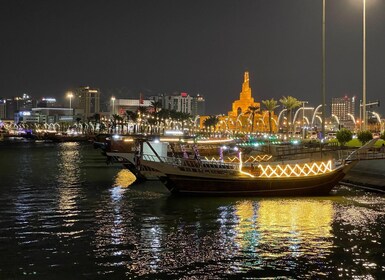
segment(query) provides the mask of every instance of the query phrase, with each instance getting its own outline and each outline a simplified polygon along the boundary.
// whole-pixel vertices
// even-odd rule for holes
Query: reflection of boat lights
[[[121,200],[122,197],[124,192],[124,189],[123,189],[118,186],[116,186],[111,189],[111,197],[113,201],[117,201]]]
[[[261,171],[260,177],[292,177],[307,176],[323,174],[332,171],[332,161],[330,160],[327,162],[315,162],[311,164],[302,164],[304,165],[296,164],[295,165],[287,164],[282,166],[280,165],[273,166],[269,165],[264,166],[259,164],[258,167]]]
[[[125,169],[122,169],[117,173],[115,178],[115,182],[114,186],[128,187],[130,185],[134,182],[135,182],[136,178],[134,174],[133,174],[129,171]]]

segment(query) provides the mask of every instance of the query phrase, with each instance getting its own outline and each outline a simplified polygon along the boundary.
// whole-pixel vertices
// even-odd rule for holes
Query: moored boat
[[[348,171],[354,164],[354,162],[335,162],[331,160],[322,162],[286,163],[288,164],[276,163],[259,163],[256,167],[251,164],[243,164],[240,154],[240,163],[231,163],[219,161],[208,161],[197,158],[193,159],[162,157],[154,153],[150,155],[143,154],[140,159],[140,164],[144,167],[150,170],[155,170],[161,180],[171,193],[179,195],[229,196],[319,196],[328,195],[334,186],[345,176]]]

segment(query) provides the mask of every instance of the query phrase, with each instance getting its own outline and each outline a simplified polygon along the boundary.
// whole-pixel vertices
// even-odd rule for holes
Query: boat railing
[[[217,162],[195,159],[190,159],[174,157],[164,157],[144,154],[143,159],[147,161],[158,162],[162,162],[163,164],[167,164],[182,171],[189,172],[193,172],[221,174],[231,174],[236,173],[239,169],[239,163],[230,163],[217,161]]]

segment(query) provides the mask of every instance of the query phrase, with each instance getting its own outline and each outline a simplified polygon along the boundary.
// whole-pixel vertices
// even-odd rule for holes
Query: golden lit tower
[[[241,114],[245,114],[249,109],[250,106],[256,107],[260,107],[260,103],[258,102],[254,102],[254,98],[252,96],[251,87],[250,89],[249,82],[249,72],[245,72],[244,75],[244,81],[242,85],[242,90],[240,94],[240,99],[233,102],[232,106],[232,110],[227,114],[231,117],[236,117]]]

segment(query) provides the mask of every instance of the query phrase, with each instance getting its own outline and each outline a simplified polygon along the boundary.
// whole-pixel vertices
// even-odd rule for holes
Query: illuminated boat
[[[103,152],[107,157],[107,163],[121,163],[124,167],[128,169],[136,176],[139,181],[149,179],[158,179],[161,174],[156,170],[138,163],[139,154],[153,154],[152,150],[155,149],[157,154],[159,154],[165,157],[170,156],[181,156],[186,155],[196,146],[202,156],[212,157],[213,155],[218,153],[218,148],[224,144],[233,143],[234,139],[219,139],[211,140],[207,139],[199,140],[195,140],[191,137],[184,138],[167,136],[163,137],[137,135],[135,136],[125,136],[115,135],[108,138]]]
[[[156,171],[160,179],[171,193],[179,195],[229,196],[319,196],[328,195],[332,189],[345,175],[355,162],[336,163],[331,160],[324,162],[290,163],[286,164],[272,163],[261,163],[256,166],[252,164],[244,164],[241,159],[239,163],[232,163],[207,161],[198,159],[190,159],[163,157],[155,154],[149,155],[143,154],[140,160],[141,165]]]

